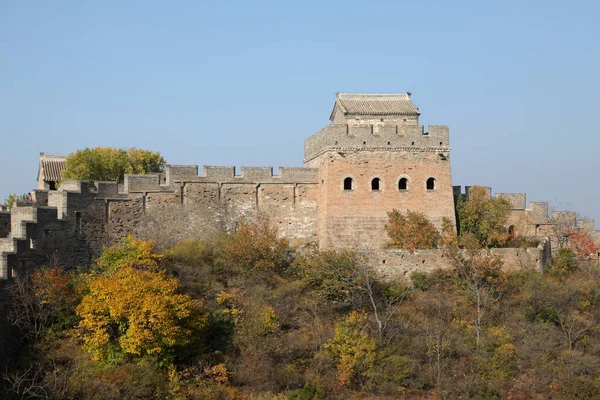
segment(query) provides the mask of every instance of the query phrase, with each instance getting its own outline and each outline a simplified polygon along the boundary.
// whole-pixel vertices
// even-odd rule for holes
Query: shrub
[[[391,212],[387,212],[389,220],[385,227],[387,233],[391,240],[390,247],[410,250],[411,251],[418,249],[431,249],[436,248],[439,237],[439,233],[433,224],[421,213],[409,211],[404,215],[395,209]]]

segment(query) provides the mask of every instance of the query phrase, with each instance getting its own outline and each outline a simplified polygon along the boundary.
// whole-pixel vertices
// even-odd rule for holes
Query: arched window
[[[435,178],[432,177],[427,179],[426,186],[427,190],[434,190],[435,188]]]
[[[344,179],[344,190],[352,190],[353,188],[353,179],[350,177],[348,177]]]
[[[401,190],[407,190],[408,188],[408,182],[407,178],[401,178],[398,183],[398,189]]]
[[[380,178],[374,178],[371,183],[371,190],[374,191],[379,191],[380,189]]]

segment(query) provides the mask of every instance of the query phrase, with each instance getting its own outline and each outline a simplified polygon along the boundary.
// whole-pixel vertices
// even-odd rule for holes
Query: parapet
[[[595,220],[591,219],[579,219],[577,222],[579,229],[585,232],[590,233],[595,232]]]
[[[132,175],[126,174],[124,178],[124,190],[126,193],[155,191],[160,190],[160,174]]]
[[[181,180],[189,177],[193,177],[198,176],[198,165],[166,165],[166,182],[173,182]]]
[[[119,191],[119,186],[118,182],[114,181],[100,181],[94,183],[95,188],[98,197],[113,197],[118,195]]]
[[[496,193],[495,197],[507,200],[510,204],[513,210],[526,210],[526,193]]]
[[[189,177],[185,182],[205,182],[230,183],[318,183],[318,170],[313,168],[293,167],[279,167],[279,175],[273,174],[273,167],[241,167],[241,175],[236,175],[234,166],[204,166],[202,175],[194,177]]]
[[[76,181],[73,180],[69,181],[64,181],[60,183],[60,185],[59,189],[62,190],[71,192],[86,193],[90,191],[90,182],[88,181]]]
[[[549,220],[548,215],[549,207],[547,202],[529,202],[529,216],[530,214],[532,224],[538,225],[547,224]]]
[[[369,124],[360,123],[352,124],[333,124],[329,125],[305,140],[304,162],[306,163],[327,151],[353,150],[426,151],[446,152],[450,151],[449,142],[449,127],[439,125],[430,125],[427,132],[424,127],[419,125],[382,123]]]
[[[576,213],[571,211],[553,211],[551,218],[552,219],[551,223],[556,224],[560,224],[562,228],[575,228],[577,222]]]

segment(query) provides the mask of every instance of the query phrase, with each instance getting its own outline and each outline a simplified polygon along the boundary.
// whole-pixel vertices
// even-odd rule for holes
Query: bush
[[[579,264],[575,255],[574,251],[569,248],[560,248],[556,253],[553,259],[553,262],[550,271],[551,274],[558,276],[564,276],[569,274],[573,272],[578,268]]]
[[[390,247],[395,248],[406,249],[412,251],[419,249],[431,249],[436,248],[440,236],[438,231],[432,223],[421,213],[409,211],[404,215],[395,209],[391,212],[387,212],[389,220],[385,227],[387,233],[391,240]]]
[[[324,393],[314,381],[308,380],[303,388],[292,391],[287,397],[288,400],[323,400],[326,398]]]

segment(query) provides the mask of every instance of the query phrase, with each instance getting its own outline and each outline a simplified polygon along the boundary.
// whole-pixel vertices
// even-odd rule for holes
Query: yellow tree
[[[79,326],[85,348],[93,354],[96,359],[104,359],[118,357],[126,354],[139,356],[150,355],[161,357],[170,349],[188,343],[191,331],[188,327],[194,310],[194,303],[188,295],[178,293],[179,280],[166,276],[164,271],[156,272],[136,269],[129,266],[123,266],[110,276],[102,275],[98,276],[90,282],[89,293],[83,298],[76,311],[80,318]]]
[[[102,255],[96,261],[96,266],[99,272],[111,274],[123,266],[131,266],[140,269],[155,271],[159,270],[159,263],[163,256],[155,252],[154,241],[144,241],[136,240],[131,234],[125,238],[122,244],[104,248]]]

